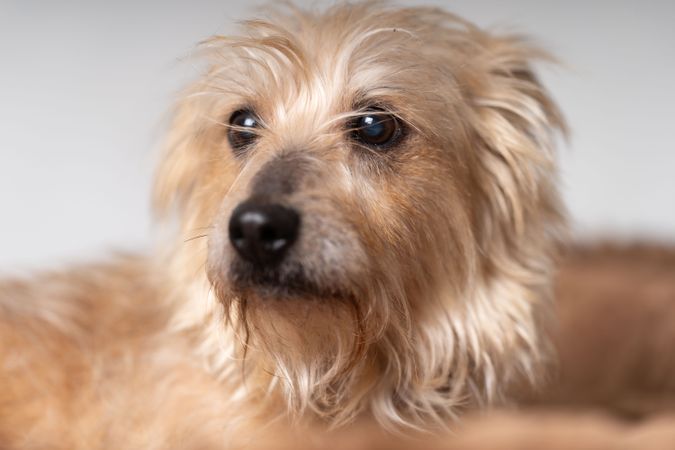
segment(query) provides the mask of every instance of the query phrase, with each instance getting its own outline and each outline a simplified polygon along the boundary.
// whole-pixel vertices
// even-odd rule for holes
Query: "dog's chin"
[[[352,353],[355,336],[362,336],[360,313],[353,296],[347,290],[334,286],[326,286],[311,280],[299,267],[292,271],[288,267],[269,268],[263,271],[241,262],[229,268],[226,297],[220,300],[236,310],[239,323],[250,337],[267,352],[279,358],[292,358],[297,363],[322,360],[330,355],[335,359],[337,354]],[[303,349],[299,354],[294,349]]]

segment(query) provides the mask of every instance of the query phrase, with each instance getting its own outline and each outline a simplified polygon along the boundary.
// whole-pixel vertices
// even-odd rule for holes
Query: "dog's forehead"
[[[383,40],[382,45],[375,49],[359,48],[334,38],[324,36],[321,42],[310,45],[295,38],[286,40],[279,36],[270,36],[262,42],[250,42],[245,56],[241,54],[236,63],[232,65],[234,79],[243,79],[241,94],[255,102],[289,110],[305,110],[311,114],[345,106],[351,106],[362,98],[382,96],[406,88],[401,79],[405,72],[414,69],[409,59],[395,59],[392,46]]]
[[[282,17],[274,21],[253,21],[246,23],[244,36],[223,39],[224,45],[219,48],[220,57],[212,71],[224,90],[234,98],[233,103],[253,108],[271,125],[296,124],[300,121],[328,127],[339,122],[339,116],[369,104],[383,104],[411,115],[422,110],[431,114],[432,107],[447,108],[447,102],[457,98],[452,60],[453,49],[447,46],[449,38],[458,35],[457,31],[434,22],[419,10],[376,15],[373,10],[364,9],[362,16],[303,16],[301,20]]]

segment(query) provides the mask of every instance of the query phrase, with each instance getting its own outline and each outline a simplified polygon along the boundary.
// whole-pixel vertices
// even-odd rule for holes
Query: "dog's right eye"
[[[229,122],[228,139],[234,151],[242,151],[248,147],[257,139],[258,135],[255,129],[259,128],[259,121],[255,114],[248,110],[237,110],[230,117]]]

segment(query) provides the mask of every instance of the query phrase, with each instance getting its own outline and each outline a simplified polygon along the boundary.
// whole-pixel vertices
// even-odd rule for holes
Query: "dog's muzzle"
[[[261,202],[256,200],[248,200],[236,207],[231,216],[229,223],[229,238],[231,243],[241,257],[258,268],[270,267],[280,263],[297,239],[300,226],[300,215],[294,210],[278,204]]]

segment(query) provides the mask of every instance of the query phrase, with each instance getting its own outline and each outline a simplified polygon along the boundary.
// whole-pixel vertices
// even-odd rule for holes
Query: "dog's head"
[[[261,385],[262,373],[271,374],[261,391],[278,391],[293,412],[310,411],[338,423],[366,410],[384,423],[414,423],[453,414],[459,405],[491,400],[517,371],[532,375],[541,353],[540,312],[545,309],[554,241],[562,223],[555,179],[552,133],[562,125],[557,111],[531,71],[530,60],[544,55],[515,38],[492,36],[448,13],[428,8],[395,9],[364,5],[339,6],[320,14],[287,9],[267,21],[248,21],[240,37],[214,37],[201,46],[209,61],[208,70],[180,102],[156,189],[159,209],[177,211],[183,230],[177,264],[182,275],[195,276],[205,264],[209,284],[226,313],[219,326],[230,327],[241,343],[232,352],[251,361],[244,370]],[[203,234],[207,245],[182,241]]]

